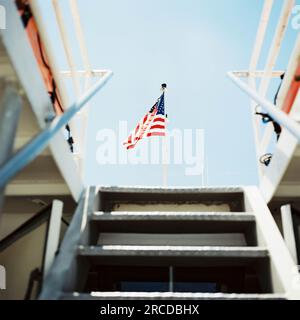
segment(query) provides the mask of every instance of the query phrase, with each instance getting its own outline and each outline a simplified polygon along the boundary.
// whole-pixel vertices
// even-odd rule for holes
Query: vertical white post
[[[77,0],[69,0],[71,10],[73,18],[76,34],[77,39],[83,62],[84,68],[87,73],[87,75],[85,79],[85,83],[84,88],[86,90],[89,88],[91,80],[92,75],[90,62],[89,61],[87,49],[84,36],[83,29],[82,29]]]
[[[79,80],[77,76],[76,68],[76,64],[73,56],[72,53],[71,47],[70,40],[67,34],[67,29],[64,20],[61,8],[60,9],[59,1],[57,0],[52,0],[52,5],[53,3],[54,10],[60,33],[63,45],[66,55],[67,61],[69,65],[72,76],[73,85],[75,90],[76,97],[78,98],[81,92],[81,89]]]
[[[58,200],[54,200],[52,206],[51,214],[48,229],[47,241],[44,259],[44,264],[43,277],[45,278],[54,260],[56,251],[57,251],[59,240],[61,224],[61,220],[63,207],[63,202],[62,202]]]
[[[6,270],[4,266],[0,265],[0,290],[6,290]]]
[[[281,206],[281,215],[283,231],[283,236],[289,251],[295,263],[297,264],[297,254],[295,238],[292,216],[291,205],[287,205]]]
[[[266,32],[267,30],[268,24],[272,10],[273,4],[273,0],[265,0],[262,12],[258,29],[249,68],[249,85],[255,90],[257,89],[256,86],[255,74],[254,73],[256,70],[263,46]],[[256,150],[256,158],[259,159],[262,154],[261,148],[260,131],[260,119],[255,114],[256,102],[251,99],[251,109],[252,115],[251,115],[254,131],[254,135]],[[259,180],[261,181],[264,171],[263,173],[264,167],[257,161],[258,166],[258,170]]]
[[[274,35],[273,39],[267,60],[264,72],[264,75],[261,80],[259,89],[259,93],[262,97],[266,97],[271,79],[271,74],[276,63],[286,31],[289,26],[289,19],[296,0],[285,0],[283,3],[282,9]],[[261,141],[261,149],[262,153],[265,153],[268,146],[273,133],[273,128],[271,123],[268,123],[264,131]]]
[[[84,85],[84,92],[90,87],[91,83],[92,72],[91,66],[89,60],[88,53],[84,36],[84,33],[82,28],[80,16],[78,7],[77,0],[69,0],[72,15],[75,29],[75,32],[79,46],[80,51],[84,67],[87,74],[85,78]],[[86,136],[88,116],[87,112],[87,108],[86,108],[80,112],[78,116],[81,116],[79,121],[80,125],[80,132],[83,149],[86,145]],[[79,155],[81,168],[81,173],[84,174],[84,169],[82,163],[84,160],[84,150],[81,150]]]

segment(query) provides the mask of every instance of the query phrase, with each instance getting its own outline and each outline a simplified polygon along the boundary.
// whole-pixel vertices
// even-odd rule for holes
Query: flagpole
[[[163,148],[162,146],[163,152],[162,164],[163,168],[163,186],[166,187],[168,186],[168,150],[167,139],[166,135],[164,136],[163,137]],[[165,123],[165,131],[167,135],[167,118],[166,107],[166,103],[164,103],[165,113],[166,120]],[[166,91],[167,86],[164,82],[161,86],[161,89],[164,94]]]

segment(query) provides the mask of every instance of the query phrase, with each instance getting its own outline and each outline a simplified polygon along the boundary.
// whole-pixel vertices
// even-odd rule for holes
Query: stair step
[[[256,262],[261,259],[268,259],[269,255],[267,249],[259,247],[236,247],[214,246],[143,246],[121,245],[104,245],[102,246],[80,246],[78,249],[79,256],[88,258],[93,263],[103,265],[124,265],[128,264],[147,265],[167,265],[172,264],[181,265],[192,264],[203,265],[243,265],[252,261]]]
[[[202,221],[200,222],[209,221],[236,222],[251,222],[255,221],[255,217],[253,213],[238,212],[157,212],[147,211],[149,212],[142,211],[138,212],[122,211],[107,212],[99,211],[92,214],[92,221],[99,221],[103,222],[110,221],[116,222],[121,220],[122,221],[160,221],[164,220],[173,221]]]
[[[97,243],[97,245],[158,245],[181,246],[247,246],[247,241],[246,243],[245,236],[241,233],[205,233],[195,234],[191,233],[185,234],[181,233],[179,237],[177,234],[138,233],[100,233]]]
[[[245,233],[248,239],[249,245],[256,245],[255,236],[255,217],[252,213],[214,212],[117,212],[95,212],[92,216],[92,223],[99,233],[104,232],[153,233],[171,233],[175,234],[188,233]]]
[[[243,188],[239,187],[240,186],[234,187],[236,186],[230,187],[196,187],[198,188],[192,187],[160,187],[150,186],[152,187],[142,186],[100,186],[97,190],[98,192],[117,193],[143,193],[141,194],[150,193],[159,193],[166,194],[170,193],[181,194],[183,193],[188,194],[194,193],[213,194],[222,194],[243,193]]]
[[[190,293],[168,292],[103,292],[81,293],[76,292],[72,293],[65,293],[61,295],[60,299],[67,300],[120,300],[124,299],[129,300],[142,300],[146,299],[165,300],[286,300],[286,296],[283,294],[243,294],[211,293]]]
[[[133,204],[133,211],[138,211],[135,209],[139,208],[143,211],[143,206],[150,209],[150,211],[159,205],[166,205],[168,208],[168,212],[171,207],[179,209],[182,205],[196,208],[195,205],[202,207],[209,206],[220,207],[220,211],[226,207],[230,211],[238,212],[244,210],[244,196],[242,188],[160,188],[153,187],[149,188],[145,187],[101,187],[99,190],[100,205],[99,210],[106,211],[110,211],[119,210],[124,204],[127,209],[129,204]],[[162,211],[164,209],[158,209]]]
[[[161,254],[173,256],[184,255],[188,256],[193,255],[208,257],[221,257],[225,256],[236,257],[268,257],[268,251],[266,248],[258,247],[232,247],[210,246],[142,246],[120,245],[104,245],[102,246],[80,246],[79,251],[80,255],[94,256],[95,255],[103,256],[110,255],[132,255],[136,256],[140,255],[142,256],[161,255]]]

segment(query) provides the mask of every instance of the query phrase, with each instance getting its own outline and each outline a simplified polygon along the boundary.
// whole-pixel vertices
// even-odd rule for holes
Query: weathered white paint
[[[265,0],[264,3],[259,24],[252,54],[249,68],[250,74],[249,81],[249,85],[256,91],[256,80],[253,75],[253,72],[256,70],[263,46],[266,33],[273,6],[273,0]],[[256,101],[251,100],[251,108],[252,114],[251,116],[254,133],[254,138],[256,149],[257,166],[258,170],[259,178],[261,178],[263,174],[263,167],[260,165],[258,160],[261,154],[260,137],[260,120],[255,114]],[[265,75],[265,71],[263,71],[263,78]]]
[[[259,91],[259,95],[265,97],[268,91],[269,86],[271,78],[272,71],[275,66],[281,47],[288,25],[289,19],[296,0],[285,0],[283,4],[282,9],[276,29],[274,35],[273,39],[267,60],[265,68],[265,77],[263,77],[260,83]],[[269,122],[266,126],[261,143],[261,148],[262,154],[264,154],[272,136],[273,130],[273,126]]]
[[[74,57],[72,51],[72,46],[69,39],[65,22],[61,8],[58,0],[52,0],[52,2],[54,10],[56,16],[56,20],[59,28],[60,34],[62,41],[68,64],[72,74],[72,78],[73,84],[75,91],[75,95],[76,95],[78,99],[81,93],[80,83],[77,77],[76,72],[76,65]]]

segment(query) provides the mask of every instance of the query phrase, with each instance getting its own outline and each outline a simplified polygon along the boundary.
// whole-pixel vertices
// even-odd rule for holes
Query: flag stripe
[[[155,125],[151,126],[151,129],[165,129],[165,126],[163,125]]]
[[[165,120],[165,118],[164,117],[156,116],[156,118],[152,121],[155,122],[164,122]]]

